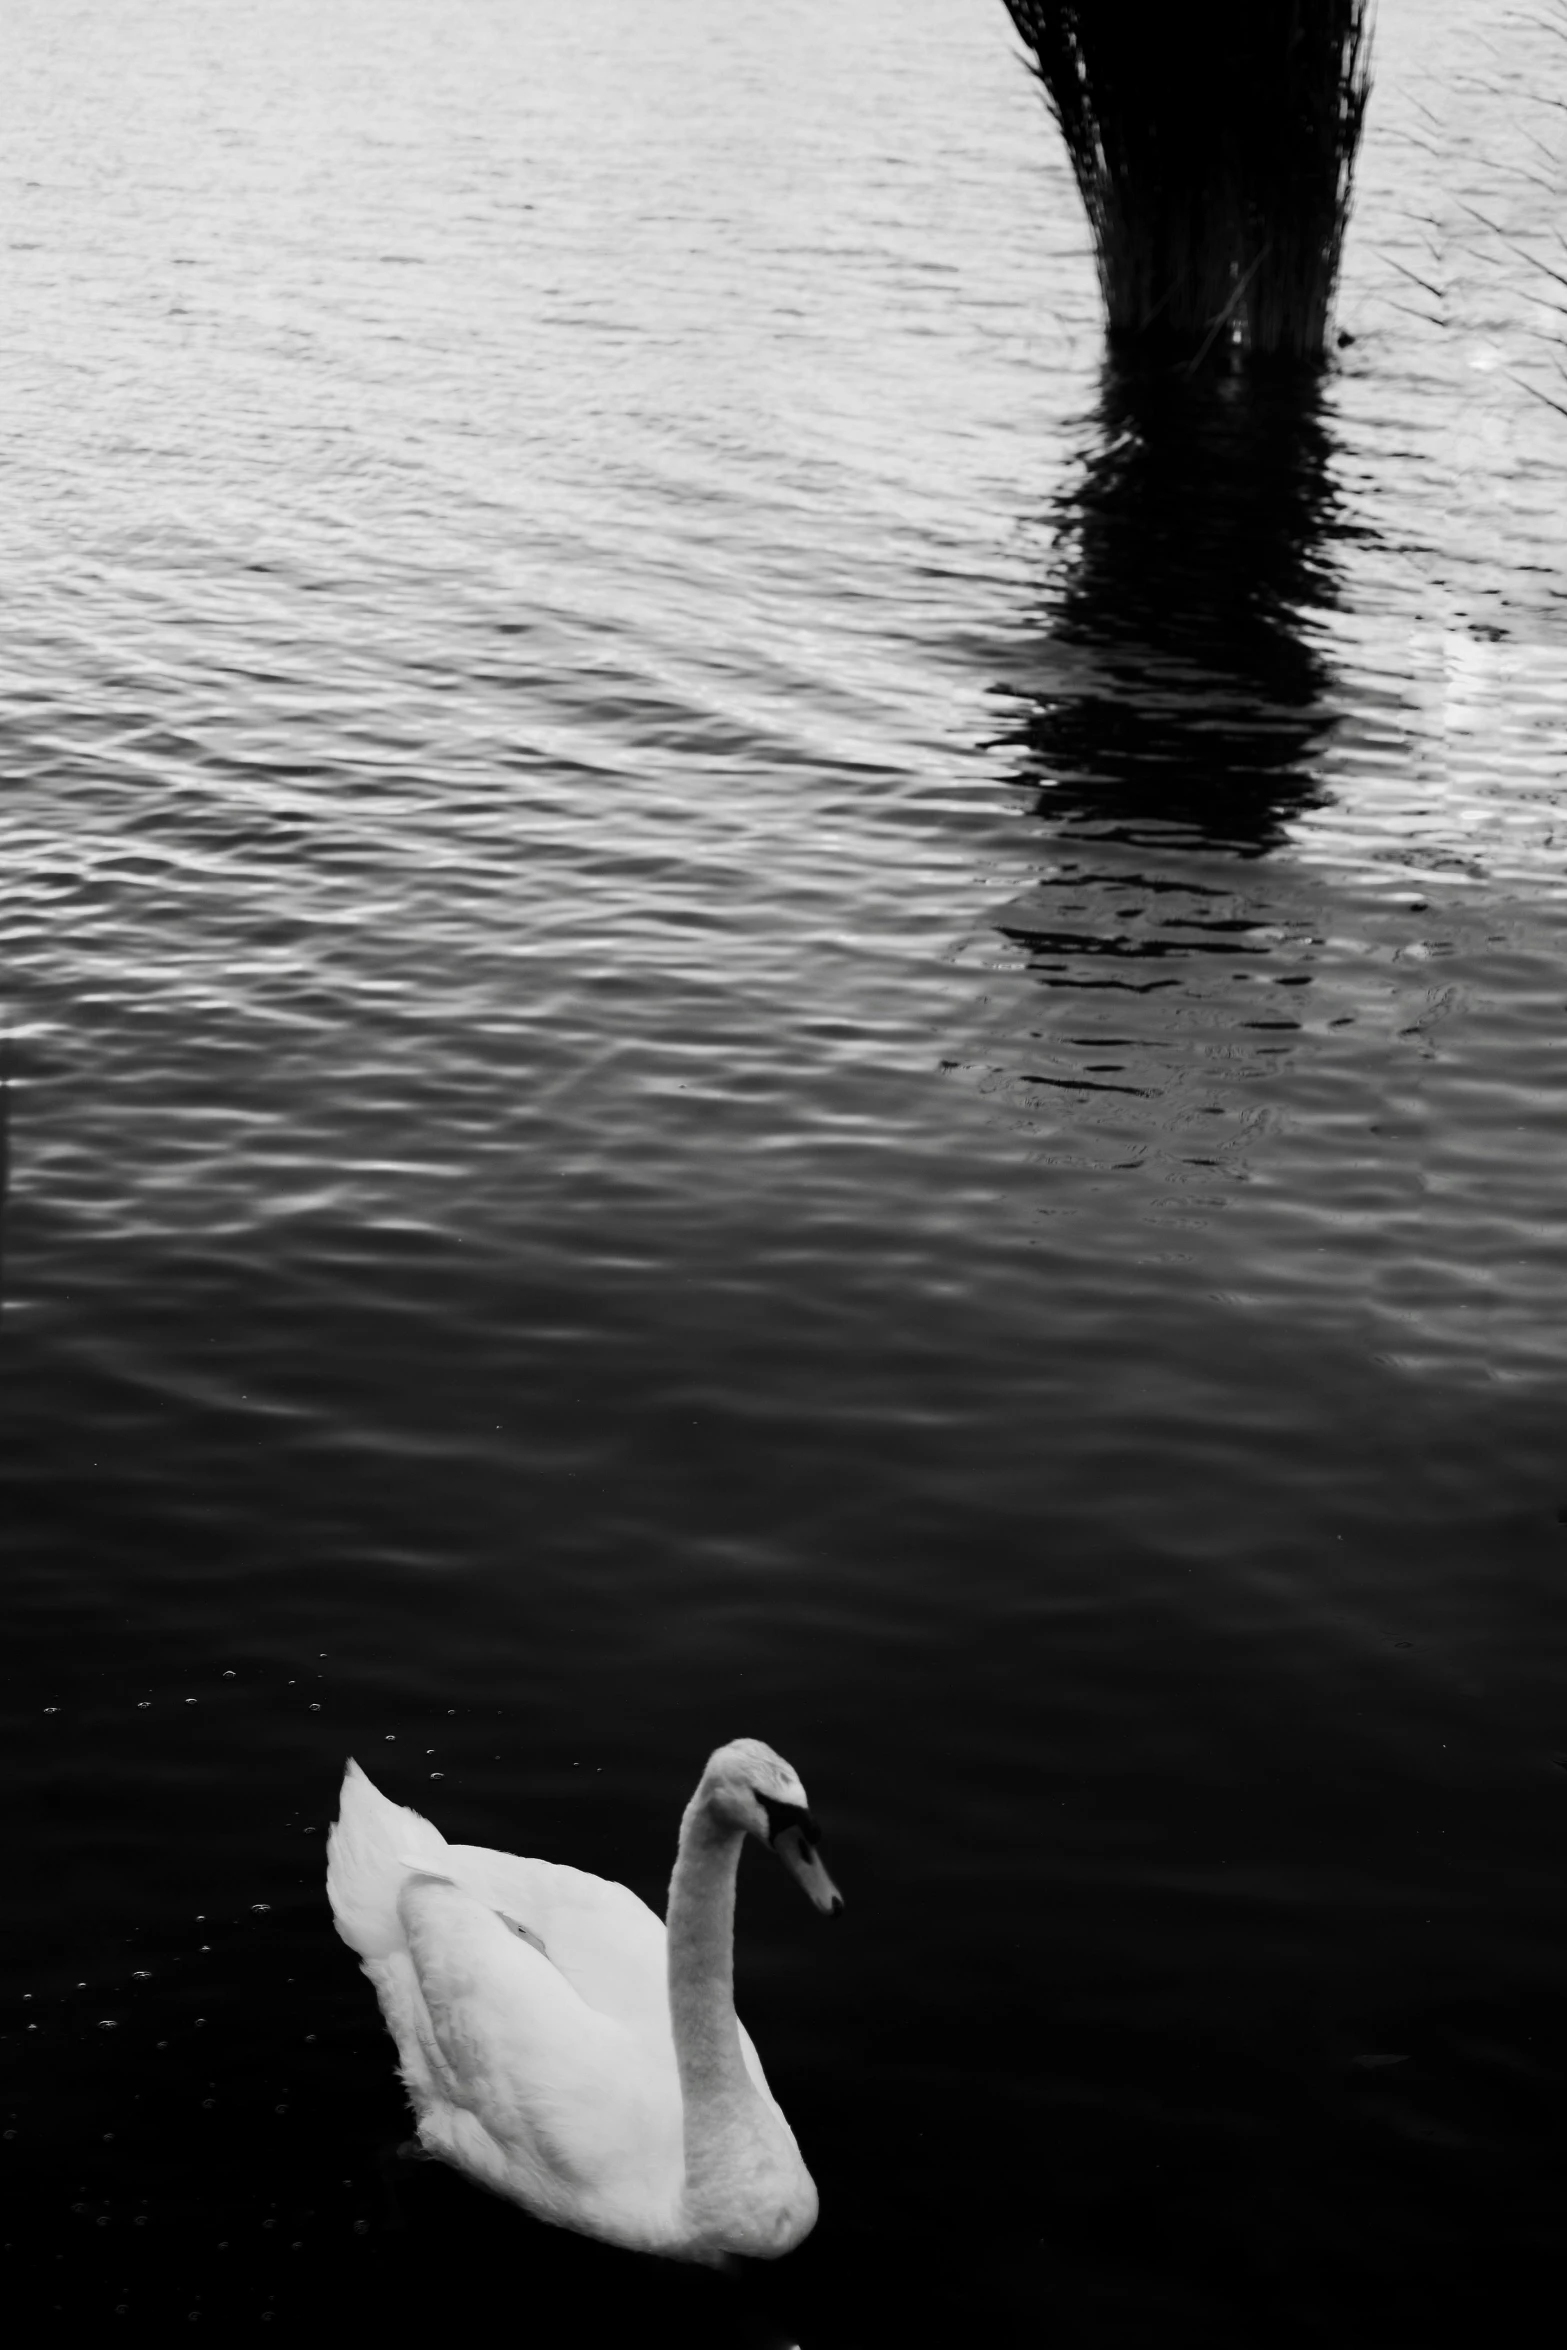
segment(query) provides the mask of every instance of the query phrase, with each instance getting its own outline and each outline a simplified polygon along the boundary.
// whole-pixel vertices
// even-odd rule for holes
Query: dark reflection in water
[[[1059,570],[1045,591],[1017,724],[1001,738],[1021,750],[1020,775],[1039,784],[1041,813],[1058,822],[1088,820],[1124,839],[1176,824],[1246,855],[1276,846],[1285,821],[1320,799],[1314,760],[1330,724],[1325,666],[1310,638],[1308,613],[1336,600],[1331,544],[1338,529],[1328,441],[1312,386],[1226,377],[1134,374],[1108,368],[1079,470],[1052,517]]]
[[[1317,389],[1301,381],[1136,374],[1108,368],[1077,467],[1052,516],[1051,563],[1024,625],[1022,658],[1001,690],[1013,700],[1014,722],[997,743],[1049,834],[1048,852],[1026,886],[995,913],[995,929],[1042,991],[1017,1010],[992,994],[955,1064],[974,1068],[1055,1167],[1052,1203],[1073,1171],[1090,1186],[1147,1176],[1150,1197],[1117,1201],[1115,1219],[1192,1220],[1191,1186],[1243,1176],[1258,1126],[1304,1034],[1304,989],[1321,989],[1322,904],[1276,853],[1299,817],[1327,800],[1323,758],[1343,704],[1313,622],[1338,600],[1335,542],[1346,533]]]

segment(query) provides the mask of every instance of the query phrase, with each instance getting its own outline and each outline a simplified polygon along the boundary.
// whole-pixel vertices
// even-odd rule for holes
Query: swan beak
[[[789,1873],[796,1879],[819,1911],[830,1916],[839,1914],[844,1907],[843,1899],[822,1862],[818,1852],[797,1826],[791,1826],[780,1831],[774,1840],[773,1847]]]

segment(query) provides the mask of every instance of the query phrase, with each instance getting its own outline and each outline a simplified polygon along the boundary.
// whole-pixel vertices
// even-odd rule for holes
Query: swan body
[[[733,1911],[738,1860],[747,1833],[772,1846],[820,1910],[833,1915],[843,1904],[815,1850],[816,1835],[796,1773],[760,1741],[740,1740],[716,1750],[683,1816],[666,1925],[627,1888],[566,1866],[448,1842],[426,1819],[389,1801],[350,1759],[328,1848],[327,1890],[338,1932],[359,1955],[395,2042],[423,2147],[541,2218],[633,2249],[715,2263],[734,2253],[773,2258],[793,2248],[816,2222],[817,2192],[733,2006]]]

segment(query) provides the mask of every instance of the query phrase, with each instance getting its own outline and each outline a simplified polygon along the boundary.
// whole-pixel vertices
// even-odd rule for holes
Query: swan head
[[[708,1760],[697,1798],[707,1813],[728,1826],[753,1835],[776,1854],[820,1912],[836,1916],[845,1904],[818,1853],[819,1832],[809,1812],[803,1786],[793,1767],[760,1740],[738,1739],[716,1750]]]

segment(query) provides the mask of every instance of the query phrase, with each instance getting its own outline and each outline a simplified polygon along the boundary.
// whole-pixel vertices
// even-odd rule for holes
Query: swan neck
[[[667,1915],[668,1993],[674,2045],[688,2121],[705,2109],[749,2100],[751,2091],[741,2051],[733,1994],[733,1939],[736,1881],[744,1831],[714,1817],[698,1795],[684,1814]]]

